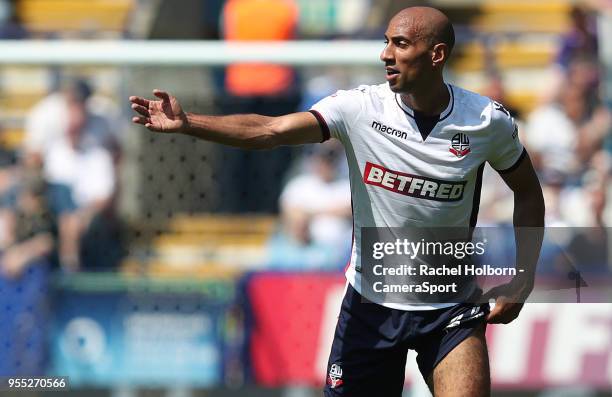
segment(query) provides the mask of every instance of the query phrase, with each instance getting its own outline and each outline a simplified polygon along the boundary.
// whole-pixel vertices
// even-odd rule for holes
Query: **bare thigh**
[[[485,329],[484,325],[476,329],[471,335],[452,350],[435,368],[427,380],[427,384],[435,397],[490,397],[490,374],[488,354],[485,336]]]

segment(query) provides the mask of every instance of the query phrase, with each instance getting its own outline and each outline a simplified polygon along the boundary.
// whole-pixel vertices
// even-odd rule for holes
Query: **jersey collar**
[[[447,118],[452,112],[454,108],[454,92],[451,84],[446,84],[450,95],[449,103],[444,111],[441,113],[438,121],[441,121]],[[401,100],[400,94],[395,93],[395,100],[397,104],[402,110],[405,113],[409,116],[414,119],[415,118],[414,111]]]

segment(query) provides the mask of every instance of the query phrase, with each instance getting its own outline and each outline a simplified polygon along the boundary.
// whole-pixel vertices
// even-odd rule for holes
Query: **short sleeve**
[[[490,164],[497,172],[502,173],[510,172],[515,169],[526,155],[526,152],[518,137],[518,127],[508,111],[500,104],[492,101],[491,122],[492,132],[491,130],[492,140],[488,160]]]
[[[360,88],[346,91],[341,90],[332,95],[324,98],[311,107],[310,111],[318,120],[324,135],[324,140],[333,137],[343,141],[348,135],[350,128],[351,121],[361,112],[363,97],[365,90],[364,86]]]

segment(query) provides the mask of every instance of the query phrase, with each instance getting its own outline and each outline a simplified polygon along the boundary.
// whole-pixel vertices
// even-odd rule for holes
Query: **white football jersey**
[[[479,205],[483,169],[486,162],[501,173],[511,170],[525,155],[524,148],[519,141],[516,124],[504,107],[486,97],[448,84],[450,102],[425,140],[420,133],[412,110],[402,102],[399,94],[394,94],[386,83],[336,93],[323,99],[312,107],[311,112],[317,117],[324,133],[341,141],[345,147],[350,173],[354,226],[352,251],[346,274],[348,281],[365,298],[388,307],[405,310],[430,310],[450,306],[455,303],[407,304],[380,302],[380,297],[367,295],[372,288],[363,288],[361,276],[361,227],[464,227],[476,225]]]

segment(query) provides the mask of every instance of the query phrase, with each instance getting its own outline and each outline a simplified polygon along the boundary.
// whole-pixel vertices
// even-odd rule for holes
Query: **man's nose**
[[[394,59],[393,54],[393,53],[390,48],[390,44],[386,44],[380,55],[380,60],[386,64],[390,63],[392,64]]]

